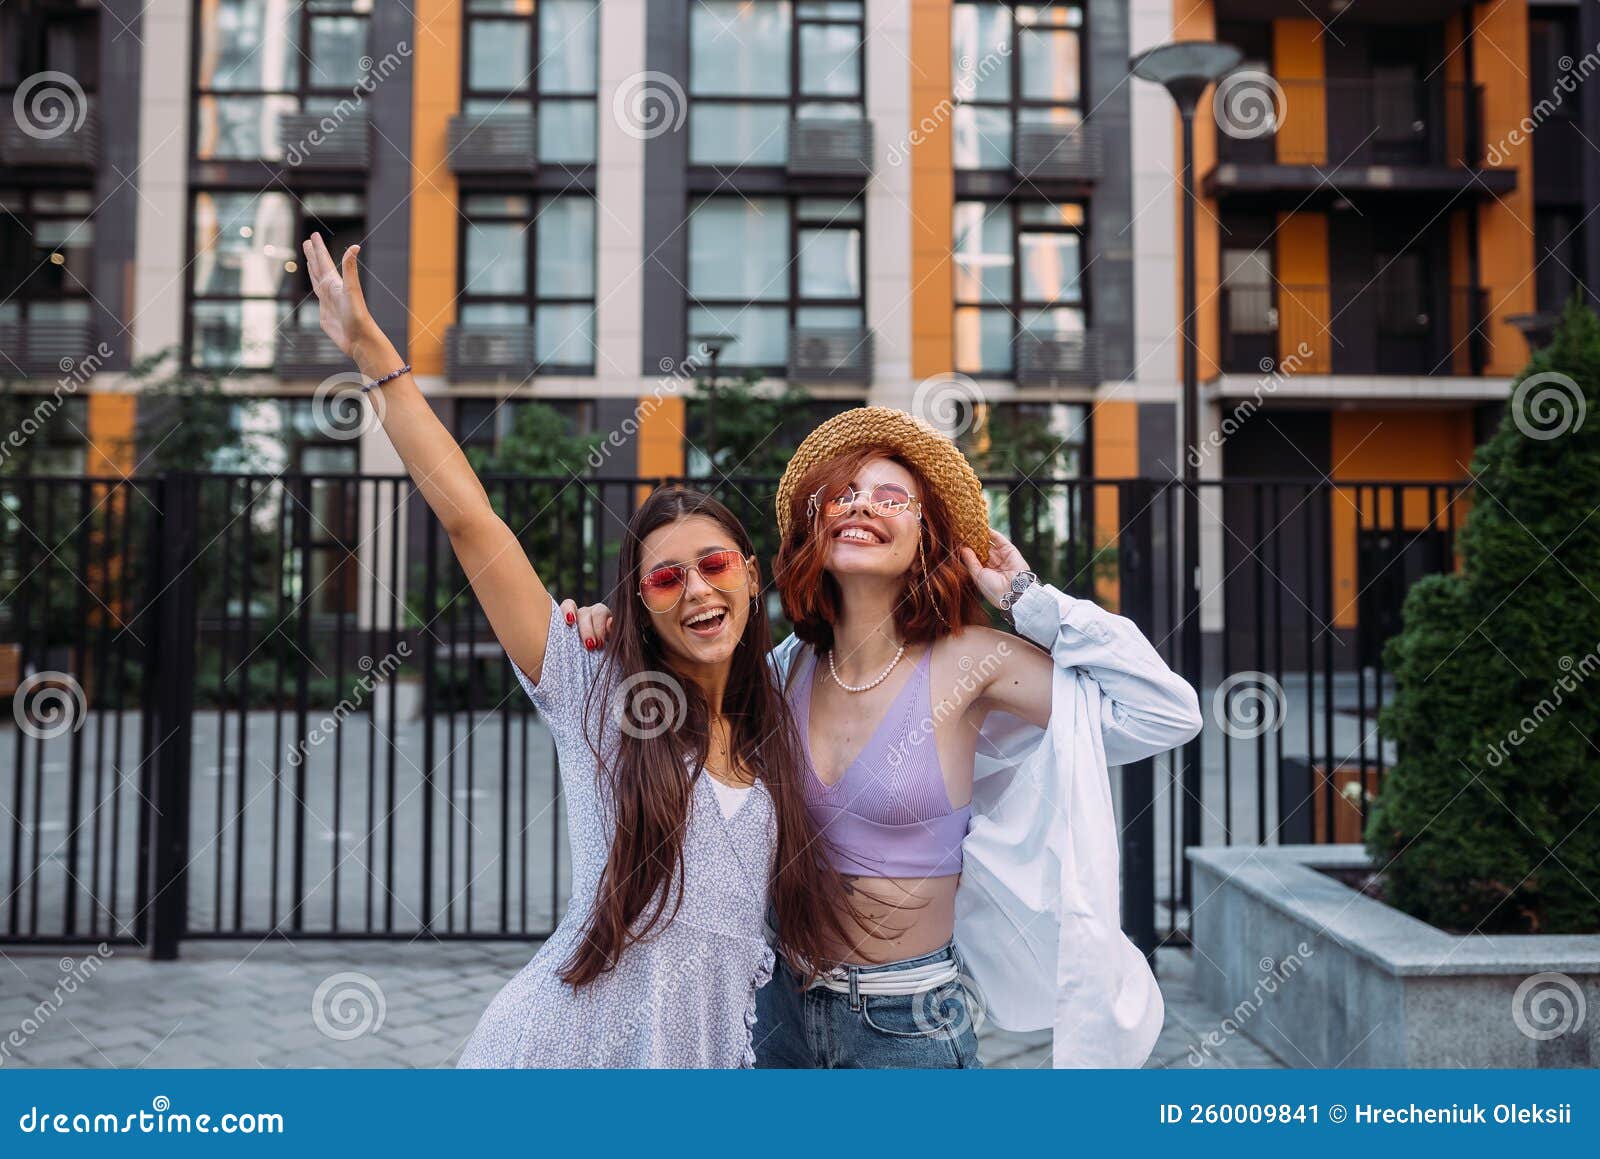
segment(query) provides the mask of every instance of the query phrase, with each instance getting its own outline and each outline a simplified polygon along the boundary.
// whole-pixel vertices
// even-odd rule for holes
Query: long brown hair
[[[920,643],[959,633],[965,625],[989,623],[981,598],[961,558],[948,507],[915,467],[888,449],[862,446],[819,464],[804,476],[792,495],[788,538],[781,544],[773,572],[785,613],[793,623],[796,636],[820,651],[833,646],[833,626],[841,615],[842,595],[836,581],[826,570],[830,539],[817,533],[818,518],[809,511],[809,499],[824,487],[829,493],[846,488],[869,460],[881,458],[897,462],[912,476],[921,510],[919,554],[906,573],[904,590],[894,609],[895,628],[903,642]]]
[[[673,919],[683,900],[685,834],[693,784],[685,769],[703,770],[710,747],[709,705],[694,681],[670,679],[682,686],[681,721],[676,728],[620,729],[615,744],[595,755],[610,793],[615,830],[595,903],[582,939],[563,966],[561,977],[573,986],[585,985],[616,965],[624,951]],[[753,770],[772,798],[777,820],[777,849],[768,889],[782,954],[797,971],[815,972],[832,966],[822,947],[848,942],[847,917],[852,913],[840,874],[830,866],[808,816],[801,777],[805,772],[799,739],[783,696],[768,670],[771,634],[762,593],[753,589],[745,628],[732,659],[720,712],[730,731],[730,757],[736,766]],[[616,614],[596,690],[585,710],[585,731],[594,747],[599,713],[611,712],[611,689],[641,687],[640,681],[669,679],[670,664],[638,596],[643,540],[658,528],[695,515],[712,519],[724,528],[747,557],[755,552],[751,539],[730,510],[708,495],[684,488],[664,488],[653,492],[635,513],[622,540],[612,604]]]

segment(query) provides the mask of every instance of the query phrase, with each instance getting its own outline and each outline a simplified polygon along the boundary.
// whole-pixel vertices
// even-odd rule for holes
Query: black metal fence
[[[568,891],[560,790],[550,737],[521,693],[433,517],[405,477],[332,475],[174,475],[148,479],[13,478],[0,480],[0,692],[15,689],[0,741],[0,942],[125,942],[171,956],[183,938],[537,938],[552,930]],[[1114,774],[1123,831],[1125,923],[1143,945],[1181,937],[1190,901],[1181,850],[1195,843],[1353,840],[1392,753],[1376,733],[1377,711],[1393,692],[1381,656],[1405,590],[1419,575],[1451,568],[1464,499],[1460,484],[1252,480],[1201,484],[1203,703],[1209,726],[1198,744]],[[1044,577],[1132,616],[1178,666],[1180,485],[1169,480],[989,480],[992,517]],[[619,530],[656,480],[486,478],[486,488],[555,593],[589,601],[609,590]],[[702,480],[750,526],[765,560],[774,550],[773,479]]]

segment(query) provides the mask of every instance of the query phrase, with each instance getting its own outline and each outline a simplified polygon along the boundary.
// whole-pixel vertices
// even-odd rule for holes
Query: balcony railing
[[[787,170],[792,175],[853,177],[864,179],[872,174],[873,132],[871,123],[864,119],[796,118],[790,122]]]
[[[1220,301],[1221,363],[1224,373],[1452,375],[1482,375],[1487,357],[1485,292],[1477,287],[1403,286],[1378,282],[1222,288]]]
[[[1091,181],[1099,178],[1103,170],[1102,138],[1097,125],[1085,122],[1072,125],[1038,124],[1021,124],[1016,129],[1012,169],[1022,178],[1036,180],[1074,180]]]
[[[507,380],[520,382],[533,374],[535,363],[534,329],[527,325],[455,324],[446,333],[446,374],[451,381]]]
[[[1059,337],[1048,337],[1025,333],[1018,335],[1014,345],[1016,380],[1021,386],[1097,385],[1101,377],[1101,364],[1098,336],[1090,330],[1079,334]]]
[[[351,361],[321,329],[291,328],[279,333],[274,368],[276,374],[283,378],[322,378],[332,374],[354,369]]]
[[[72,373],[77,364],[95,352],[94,327],[90,321],[72,322],[61,321],[39,322],[0,321],[0,375],[0,379],[15,375],[17,367],[28,377],[54,378]]]
[[[1235,84],[1219,112],[1218,154],[1221,162],[1330,166],[1474,166],[1482,164],[1481,87],[1462,83],[1367,78],[1273,79],[1275,94],[1264,81],[1258,86]]]
[[[294,112],[281,114],[279,122],[279,132],[287,163],[294,167],[323,171],[358,171],[368,168],[371,155],[369,120],[365,111],[356,110],[342,115],[334,111],[326,114]]]
[[[450,119],[448,131],[449,164],[452,172],[459,174],[502,173],[530,174],[536,170],[535,125],[532,113],[500,111],[488,114],[459,114]]]
[[[60,107],[65,120],[39,125],[25,115],[13,116],[13,94],[7,90],[0,93],[0,163],[8,167],[49,167],[94,168],[99,162],[99,139],[97,114],[92,98],[83,107],[70,103]],[[77,119],[79,112],[82,116],[81,124]]]
[[[803,383],[841,383],[868,385],[872,379],[874,360],[874,336],[870,329],[857,327],[827,328],[802,327],[792,330],[790,338],[790,352],[787,375],[791,381]]]

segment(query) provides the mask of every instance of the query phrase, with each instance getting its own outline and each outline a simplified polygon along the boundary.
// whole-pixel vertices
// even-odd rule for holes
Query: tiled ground
[[[80,950],[0,953],[0,1067],[438,1067],[451,1065],[492,995],[532,954],[529,945],[470,943],[366,943],[342,942],[187,943],[181,961],[157,963],[131,950],[102,959]],[[1150,1066],[1191,1066],[1192,1047],[1221,1026],[1221,1013],[1208,1010],[1188,988],[1188,956],[1167,950],[1159,963],[1168,1019]],[[1048,1066],[1048,1034],[1014,1035],[989,1026],[981,1034],[983,1055],[990,1066],[1005,1067]],[[1203,1066],[1274,1067],[1283,1064],[1239,1035],[1204,1057]]]

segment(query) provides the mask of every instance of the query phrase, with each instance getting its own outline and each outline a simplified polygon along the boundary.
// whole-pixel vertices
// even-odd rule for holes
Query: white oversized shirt
[[[1165,1006],[1146,958],[1121,931],[1118,835],[1108,769],[1180,746],[1198,733],[1202,724],[1195,690],[1171,670],[1133,622],[1043,584],[1025,591],[1012,610],[1017,632],[1048,649],[1055,663],[1050,724],[1043,730],[1007,713],[991,713],[981,732],[975,763],[972,826],[963,843],[963,870],[955,900],[955,939],[987,1016],[1013,1032],[1052,1027],[1054,1067],[1140,1067],[1148,1057],[1162,1026]],[[792,636],[773,652],[777,670],[786,675],[802,643]]]

